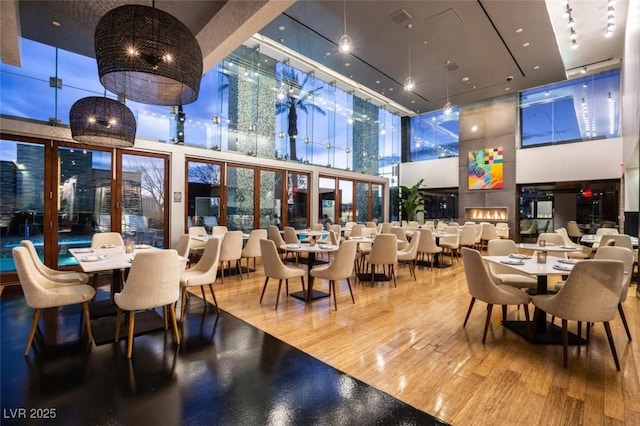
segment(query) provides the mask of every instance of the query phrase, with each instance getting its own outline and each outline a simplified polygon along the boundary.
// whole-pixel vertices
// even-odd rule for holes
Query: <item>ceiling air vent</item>
[[[397,24],[401,24],[406,21],[413,18],[412,17],[405,9],[401,9],[397,11],[388,16],[388,17],[393,23]]]

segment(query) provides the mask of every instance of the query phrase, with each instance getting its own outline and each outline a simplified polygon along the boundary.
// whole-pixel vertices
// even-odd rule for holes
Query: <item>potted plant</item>
[[[402,217],[406,220],[415,220],[416,213],[424,210],[424,198],[420,190],[424,179],[422,179],[411,187],[400,185],[400,192],[399,199],[402,212]]]

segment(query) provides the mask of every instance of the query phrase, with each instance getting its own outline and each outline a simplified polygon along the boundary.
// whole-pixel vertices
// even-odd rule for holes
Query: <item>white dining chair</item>
[[[56,286],[61,286],[77,284],[87,284],[89,281],[89,276],[85,273],[73,271],[65,271],[55,270],[46,266],[40,259],[31,240],[22,240],[20,244],[21,246],[26,248],[28,252],[36,270],[48,280]]]
[[[353,274],[357,247],[358,243],[353,240],[343,242],[333,257],[331,264],[315,267],[310,271],[310,275],[315,278],[329,280],[329,296],[333,295],[334,310],[337,310],[337,304],[335,282],[346,279],[353,304],[356,304],[351,286],[350,278]]]
[[[260,239],[267,239],[268,235],[267,230],[263,229],[256,229],[251,231],[243,249],[242,248],[241,257],[247,260],[246,261],[247,276],[248,278],[250,270],[249,265],[249,259],[253,259],[253,265],[254,271],[256,268],[256,258],[260,257],[261,254],[260,249]]]
[[[227,263],[229,272],[231,271],[231,263],[234,262],[241,279],[243,278],[241,266],[242,250],[243,238],[242,231],[228,231],[222,240],[219,257],[221,277],[221,281],[224,285],[225,266],[225,262]]]
[[[306,294],[304,279],[306,273],[303,269],[295,267],[289,267],[284,264],[278,253],[275,243],[269,239],[260,239],[261,256],[263,261],[263,265],[265,280],[260,299],[261,305],[269,280],[272,279],[278,279],[278,288],[275,306],[275,310],[277,310],[281,291],[282,281],[285,280],[286,294],[289,294],[288,285],[289,279],[300,277],[303,291]]]
[[[220,249],[222,244],[222,240],[218,238],[209,239],[200,258],[196,264],[185,270],[180,272],[181,302],[181,321],[184,321],[186,313],[186,306],[188,299],[188,289],[194,287],[200,287],[202,294],[202,298],[206,301],[204,285],[208,285],[215,305],[218,313],[220,312],[213,285],[216,280],[220,254]]]

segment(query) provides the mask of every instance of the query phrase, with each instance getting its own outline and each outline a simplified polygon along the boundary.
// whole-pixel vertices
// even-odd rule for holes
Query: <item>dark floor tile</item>
[[[132,361],[126,359],[126,342],[96,346],[87,344],[78,308],[63,308],[57,318],[55,340],[49,343],[43,334],[27,359],[23,353],[32,313],[22,298],[4,294],[0,302],[2,329],[2,424],[79,424],[246,425],[284,424],[299,425],[321,424],[338,425],[441,424],[437,419],[347,375],[225,312],[218,315],[211,305],[206,311],[203,300],[191,297],[187,320],[182,326],[183,340],[180,346],[175,345],[172,334],[162,330],[135,337]],[[15,416],[42,416],[55,414],[55,419],[38,421]]]

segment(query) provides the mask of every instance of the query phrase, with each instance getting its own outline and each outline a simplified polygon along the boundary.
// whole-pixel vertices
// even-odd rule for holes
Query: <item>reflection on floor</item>
[[[301,424],[414,424],[418,425],[441,424],[437,419],[343,373],[225,312],[218,315],[210,305],[204,314],[203,300],[190,297],[189,314],[182,328],[183,342],[179,347],[174,344],[171,334],[159,331],[135,338],[133,358],[130,362],[125,357],[126,344],[87,345],[83,337],[79,308],[64,307],[56,318],[55,313],[46,314],[40,325],[41,334],[29,358],[22,356],[32,314],[19,291],[5,289],[0,300],[2,358],[1,367],[3,424],[24,423],[24,418],[50,416],[49,424],[230,424],[234,425]],[[45,337],[55,342],[47,345]]]

